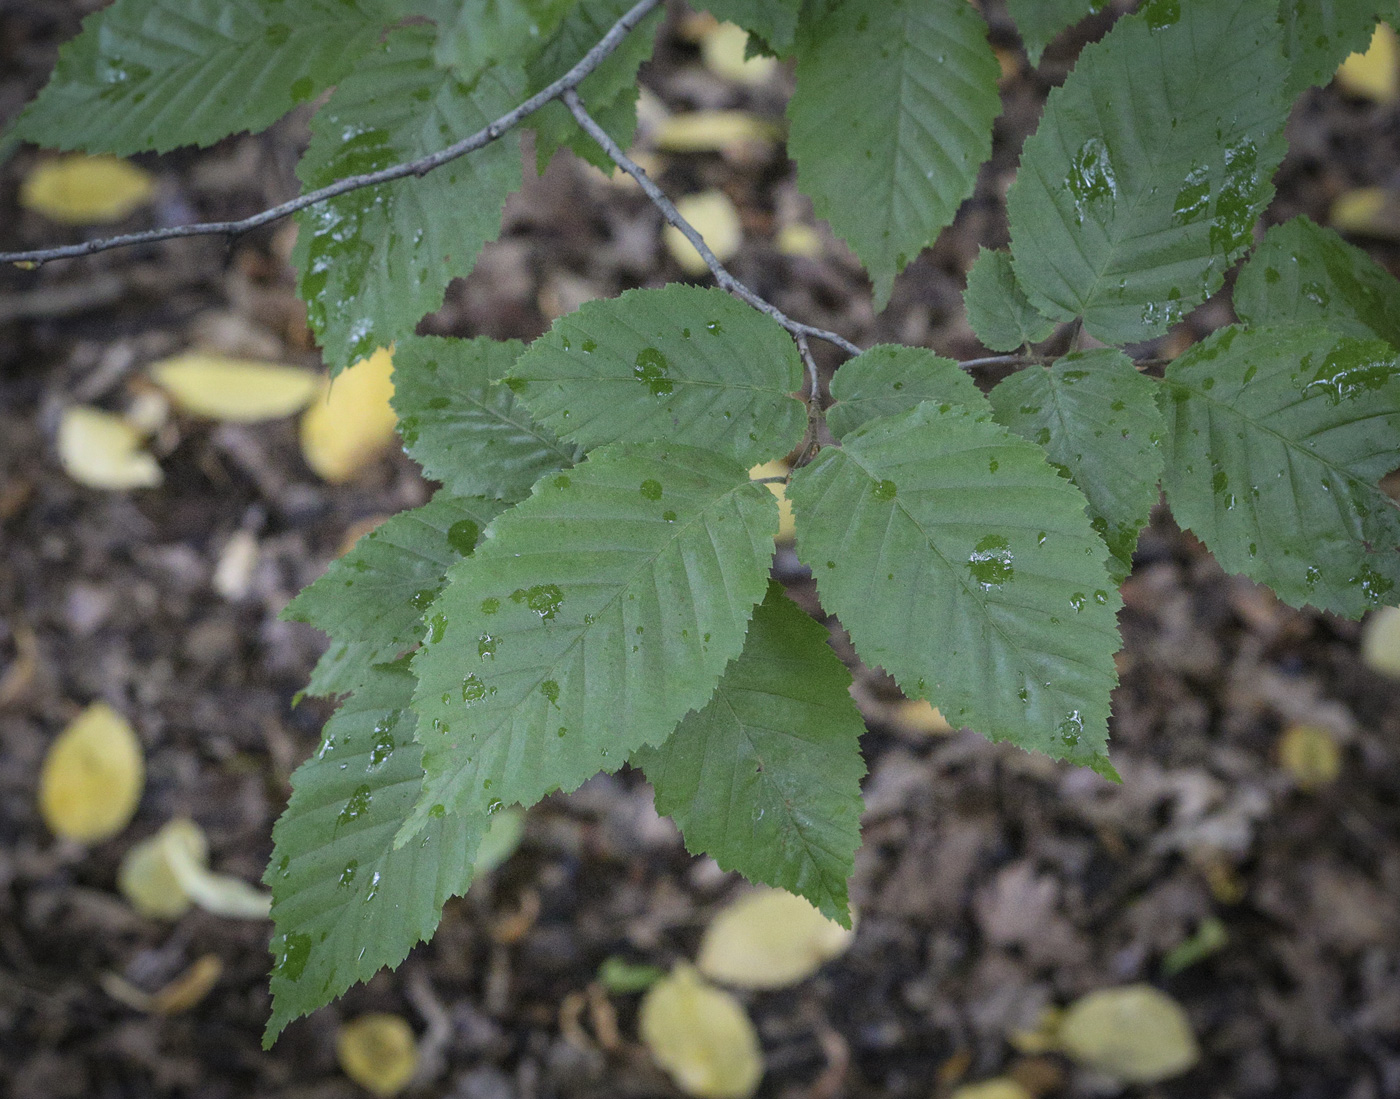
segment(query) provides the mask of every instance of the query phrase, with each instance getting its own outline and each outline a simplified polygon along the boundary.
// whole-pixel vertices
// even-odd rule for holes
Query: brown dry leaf
[[[691,224],[721,263],[731,258],[743,243],[743,231],[738,211],[727,195],[718,189],[680,197],[675,205],[682,218]],[[668,252],[688,275],[701,276],[710,271],[706,261],[678,228],[668,225],[664,229],[663,240]]]
[[[765,888],[750,891],[726,907],[711,921],[702,939],[696,966],[708,978],[740,988],[767,989],[786,987],[806,979],[827,961],[845,952],[854,934],[820,913],[809,901],[782,890]]]
[[[166,1015],[179,1014],[195,1006],[207,996],[222,975],[223,965],[218,955],[206,954],[198,959],[184,972],[151,996],[150,1008],[155,1014]]]
[[[670,1075],[684,1092],[699,1099],[746,1099],[754,1093],[763,1074],[763,1064],[756,1031],[742,1006],[733,996],[707,984],[692,967],[683,964],[650,988],[640,1003],[640,1035],[655,1061]]]
[[[682,113],[670,116],[658,122],[652,134],[652,145],[661,151],[679,153],[720,152],[748,144],[771,144],[779,138],[780,130],[776,125],[750,113],[734,110],[714,110]]]
[[[133,818],[144,787],[144,762],[142,748],[129,722],[109,706],[101,702],[92,704],[67,727],[48,749],[39,778],[39,809],[46,824],[55,835],[88,843],[99,842],[120,833]]]
[[[1316,725],[1296,724],[1287,728],[1280,737],[1278,744],[1279,761],[1301,791],[1312,791],[1330,784],[1338,777],[1341,767],[1341,752],[1335,737],[1330,730]]]
[[[162,482],[162,472],[154,457],[141,448],[143,438],[140,432],[122,417],[88,406],[69,406],[63,411],[58,428],[57,449],[63,469],[74,480],[90,488],[113,490],[154,487]]]
[[[1060,1048],[1073,1060],[1128,1084],[1155,1084],[1188,1071],[1199,1061],[1200,1051],[1183,1009],[1175,1000],[1150,985],[1138,984],[1092,992],[1069,1005],[1060,1023],[1057,1037]]]
[[[321,387],[320,375],[306,369],[267,362],[231,358],[220,354],[192,352],[163,360],[152,365],[150,372],[155,381],[169,393],[177,407],[188,413],[224,421],[250,423],[289,416],[303,409]]]
[[[948,1099],[1032,1099],[1031,1095],[1022,1085],[1007,1077],[1000,1077],[978,1083],[962,1086],[951,1093]]]
[[[310,405],[301,420],[301,446],[306,463],[323,479],[332,483],[345,483],[381,455],[393,441],[396,419],[390,401],[393,391],[391,350],[381,348],[364,360],[341,372]]]
[[[795,538],[795,519],[791,502],[786,495],[786,484],[774,482],[766,486],[778,500],[780,512],[780,526],[774,541],[781,544],[791,544]],[[786,477],[790,472],[789,466],[784,461],[774,461],[754,466],[749,472],[751,479],[774,477]]]
[[[47,160],[38,165],[22,182],[19,194],[20,205],[61,223],[79,225],[94,224],[121,220],[151,200],[155,190],[153,178],[142,169],[113,156],[73,154]]]
[[[191,901],[173,870],[169,856],[170,851],[178,848],[184,851],[189,859],[200,865],[207,863],[208,847],[204,833],[196,823],[184,817],[168,822],[153,836],[129,849],[123,858],[118,873],[118,887],[135,910],[146,918],[177,919],[189,909]]]
[[[1373,671],[1392,678],[1400,678],[1400,607],[1381,607],[1371,613],[1362,627],[1361,652],[1363,662]]]
[[[1347,93],[1383,104],[1395,103],[1400,97],[1400,45],[1395,32],[1388,24],[1381,22],[1377,27],[1367,52],[1353,54],[1344,61],[1336,73],[1337,84]]]
[[[701,59],[706,68],[724,80],[752,87],[767,83],[772,77],[778,65],[776,58],[762,55],[747,57],[748,32],[734,23],[716,23],[700,40]]]
[[[417,1067],[418,1055],[416,1038],[410,1026],[402,1017],[387,1013],[373,1013],[360,1016],[340,1028],[336,1042],[337,1058],[342,1069],[351,1080],[378,1096],[387,1097],[400,1093],[412,1078]]]

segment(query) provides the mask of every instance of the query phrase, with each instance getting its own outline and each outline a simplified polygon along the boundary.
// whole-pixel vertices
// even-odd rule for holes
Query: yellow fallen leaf
[[[1400,191],[1384,187],[1361,187],[1344,192],[1335,198],[1329,212],[1329,224],[1338,231],[1388,240],[1400,240]]]
[[[317,373],[300,368],[272,363],[230,358],[219,354],[194,352],[166,359],[152,365],[150,372],[155,381],[169,393],[177,406],[185,412],[224,421],[255,422],[287,416],[303,409],[319,389],[321,382]]]
[[[723,151],[731,147],[753,143],[770,144],[778,138],[780,131],[774,124],[749,113],[735,110],[691,111],[669,116],[657,123],[652,135],[652,144],[661,151],[682,153]]]
[[[1022,1085],[1006,1076],[960,1087],[951,1093],[948,1099],[1034,1099]]]
[[[784,255],[801,258],[819,258],[823,253],[824,245],[821,235],[814,227],[802,223],[794,222],[783,225],[778,232],[775,243],[777,250]]]
[[[195,852],[183,846],[172,844],[165,850],[169,867],[180,888],[194,904],[213,914],[233,918],[262,919],[269,915],[271,904],[271,895],[235,877],[211,872],[202,860],[195,857]]]
[[[169,856],[170,851],[177,848],[184,850],[197,865],[207,863],[208,849],[206,837],[197,824],[185,817],[167,822],[154,836],[133,846],[123,858],[118,873],[118,887],[135,910],[143,916],[166,919],[177,919],[189,909],[191,902],[173,870]]]
[[[780,516],[780,526],[774,541],[783,544],[789,544],[795,540],[795,518],[791,502],[786,496],[786,484],[773,482],[766,486],[779,502]],[[751,480],[771,477],[786,477],[790,471],[788,465],[781,461],[773,461],[753,467],[749,472]]]
[[[150,1010],[156,1014],[165,1015],[178,1014],[195,1006],[207,996],[222,975],[223,969],[222,962],[217,955],[207,954],[200,957],[184,972],[151,996]]]
[[[900,727],[921,733],[933,735],[942,735],[953,731],[953,727],[933,705],[925,700],[902,700],[894,706],[894,720]]]
[[[73,154],[47,160],[37,166],[22,182],[19,194],[20,205],[62,223],[80,225],[121,220],[151,200],[155,189],[151,174],[114,156]]]
[[[704,932],[696,965],[710,979],[737,987],[752,989],[783,988],[806,979],[828,960],[843,954],[854,935],[822,914],[806,900],[782,890],[763,888],[747,893],[718,913]]]
[[[1073,1003],[1064,1014],[1057,1034],[1060,1047],[1070,1058],[1125,1083],[1154,1084],[1184,1073],[1197,1063],[1201,1054],[1184,1011],[1176,1001],[1149,985],[1139,984],[1092,992]]]
[[[386,450],[393,440],[396,418],[389,401],[393,393],[391,350],[382,348],[340,373],[309,406],[301,420],[301,446],[306,463],[323,479],[332,483],[342,483],[349,480]]]
[[[403,1090],[416,1072],[418,1056],[416,1038],[410,1026],[402,1017],[387,1013],[372,1013],[360,1016],[340,1028],[336,1043],[337,1058],[342,1069],[351,1080],[380,1097],[392,1096]]]
[[[115,490],[158,486],[162,480],[162,472],[154,457],[141,448],[142,437],[139,431],[121,417],[89,406],[69,406],[63,411],[58,428],[57,449],[64,471],[77,482],[91,488]]]
[[[1328,785],[1337,778],[1341,768],[1341,752],[1333,734],[1325,728],[1313,725],[1297,724],[1287,727],[1278,741],[1279,760],[1300,790],[1311,791]]]
[[[699,1099],[746,1099],[754,1093],[763,1074],[763,1064],[756,1031],[742,1006],[733,996],[707,984],[692,967],[682,964],[648,990],[640,1006],[639,1023],[641,1038],[656,1062],[670,1075],[684,1092]]]
[[[47,827],[58,836],[90,843],[109,839],[124,829],[134,815],[144,787],[144,764],[142,748],[129,723],[111,707],[101,702],[92,704],[67,727],[48,749],[39,777],[39,809]]]
[[[747,57],[748,32],[734,23],[718,23],[707,31],[700,40],[701,59],[705,67],[722,79],[747,86],[757,86],[770,81],[778,63],[775,58],[763,55]]]
[[[675,204],[680,215],[692,225],[720,262],[725,262],[739,250],[744,238],[739,213],[727,195],[717,189],[681,197]],[[664,231],[664,243],[669,253],[688,275],[699,276],[709,272],[708,264],[677,227],[667,225]]]
[[[1381,607],[1371,613],[1362,627],[1361,648],[1362,659],[1366,666],[1377,673],[1394,678],[1400,678],[1400,607]]]
[[[1349,55],[1336,72],[1337,84],[1349,94],[1387,104],[1400,100],[1400,46],[1395,31],[1383,21],[1377,27],[1367,52]]]

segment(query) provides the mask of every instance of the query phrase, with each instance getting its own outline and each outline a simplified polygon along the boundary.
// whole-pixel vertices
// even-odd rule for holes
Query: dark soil
[[[167,479],[158,490],[108,494],[79,487],[59,469],[53,439],[58,410],[76,400],[122,409],[140,392],[145,364],[196,343],[316,364],[294,289],[285,226],[233,241],[190,239],[0,277],[0,1093],[21,1098],[357,1095],[334,1061],[337,1022],[371,1009],[411,1019],[427,1052],[414,1094],[489,1099],[676,1095],[636,1041],[636,995],[587,995],[606,957],[665,965],[692,956],[707,919],[745,885],[686,852],[636,774],[604,776],[532,810],[520,853],[447,909],[434,942],[260,1050],[267,1010],[268,924],[193,913],[172,924],[135,916],[114,885],[121,854],[173,816],[190,814],[209,832],[214,869],[257,881],[293,767],[315,746],[325,707],[291,703],[323,645],[319,635],[276,616],[364,521],[422,502],[431,490],[405,457],[389,456],[347,486],[326,487],[302,463],[292,421],[245,427],[174,418],[153,441]],[[1112,747],[1122,786],[964,733],[930,737],[899,723],[885,679],[856,669],[868,716],[865,838],[853,887],[861,921],[852,950],[796,989],[744,997],[759,1026],[768,1067],[761,1096],[938,1097],[959,1083],[1010,1072],[1036,1096],[1093,1096],[1106,1084],[1055,1056],[1017,1050],[1046,1008],[1100,987],[1151,981],[1184,1004],[1205,1054],[1191,1074],[1129,1095],[1346,1099],[1400,1098],[1400,688],[1359,666],[1356,624],[1287,608],[1250,582],[1227,576],[1163,511],[1145,534],[1126,595]],[[719,185],[739,204],[748,236],[734,271],[790,313],[858,340],[918,342],[963,359],[982,352],[961,314],[960,289],[978,244],[1004,244],[1003,194],[1051,80],[1063,78],[1077,42],[1008,78],[995,156],[954,227],[900,279],[891,308],[875,317],[861,271],[835,243],[817,260],[786,257],[772,244],[778,223],[804,210],[781,148],[665,158],[660,181],[673,195]],[[642,197],[562,158],[509,207],[504,234],[424,330],[530,339],[578,301],[681,277],[660,246],[659,218]],[[100,698],[130,718],[147,750],[148,784],[135,822],[118,838],[90,849],[55,841],[37,817],[35,783],[46,746],[80,708]],[[1331,199],[1350,186],[1400,184],[1400,116],[1329,89],[1309,93],[1296,111],[1270,223],[1303,212],[1324,223]],[[264,135],[140,161],[160,177],[160,200],[130,227],[248,214],[290,195],[304,117]],[[95,0],[0,1],[0,117],[11,118]],[[737,106],[776,116],[785,88],[740,91],[707,75],[671,20],[645,79],[670,109]],[[1300,791],[1275,758],[1279,731],[1298,721],[1327,726],[1344,746],[1342,777],[1319,792]],[[176,1016],[146,1015],[109,996],[110,974],[154,991],[209,954],[224,973],[207,998]],[[17,184],[38,156],[26,147],[0,170],[0,248],[40,245],[100,232],[64,230],[16,206]],[[1162,958],[1214,916],[1229,933],[1224,949],[1169,977]],[[219,591],[213,574],[234,536],[254,539],[257,559],[244,584]],[[1227,304],[1208,303],[1166,340],[1173,351],[1233,318]],[[810,608],[811,581],[787,550],[777,572]],[[1360,240],[1397,273],[1400,247]],[[1014,35],[994,9],[996,44],[1014,50]]]

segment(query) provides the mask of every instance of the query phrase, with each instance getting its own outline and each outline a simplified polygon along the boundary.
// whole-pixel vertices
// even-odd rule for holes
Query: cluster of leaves
[[[314,329],[333,370],[391,343],[403,444],[443,488],[429,504],[384,523],[287,609],[333,637],[309,690],[344,699],[274,832],[274,1014],[268,1034],[404,956],[469,882],[473,855],[492,814],[629,763],[643,769],[691,848],[848,921],[846,884],[858,838],[861,723],[824,632],[768,582],[778,504],[746,470],[793,453],[808,437],[799,352],[780,324],[714,289],[673,286],[586,305],[532,344],[416,337],[413,329],[498,230],[501,204],[522,179],[519,142],[513,133],[430,174],[346,193],[302,213],[295,258]],[[1400,450],[1400,284],[1333,234],[1301,219],[1270,230],[1239,272],[1233,298],[1240,318],[1151,377],[1119,348],[1151,340],[1221,287],[1269,200],[1291,102],[1365,42],[1393,5],[1376,0],[1149,0],[1090,47],[1048,103],[1008,196],[1010,252],[983,252],[968,277],[967,314],[985,345],[1006,352],[1041,341],[1070,321],[1105,346],[1014,374],[985,395],[957,364],[920,348],[874,347],[840,367],[824,418],[833,440],[790,477],[799,555],[863,658],[963,726],[1113,775],[1106,750],[1120,583],[1158,490],[1227,567],[1270,585],[1284,600],[1356,615],[1389,596],[1400,576],[1400,513],[1378,486]],[[323,95],[299,174],[308,188],[427,154],[469,135],[563,73],[631,7],[622,0],[119,0],[89,19],[16,132],[38,142],[117,153],[212,142]],[[804,192],[868,267],[881,305],[901,269],[949,223],[990,151],[999,69],[976,6],[955,0],[698,0],[751,32],[754,48],[796,60],[788,142]],[[655,13],[579,87],[597,118],[624,145],[635,127],[636,74],[659,16]],[[1103,0],[1007,0],[1031,55]],[[600,159],[558,102],[531,116],[542,161],[563,147]]]

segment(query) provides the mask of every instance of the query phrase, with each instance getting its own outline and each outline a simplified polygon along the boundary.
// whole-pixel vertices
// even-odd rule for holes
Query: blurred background
[[[1122,786],[950,727],[929,707],[905,702],[879,671],[851,664],[867,732],[864,837],[852,889],[859,923],[853,938],[745,905],[749,886],[687,852],[638,775],[624,770],[532,808],[466,897],[449,902],[434,941],[261,1049],[270,961],[258,887],[293,768],[315,748],[328,707],[296,696],[325,643],[318,633],[276,617],[291,596],[383,517],[426,501],[432,488],[396,447],[379,377],[348,387],[326,432],[316,352],[288,263],[294,227],[286,223],[239,238],[174,241],[0,274],[0,1094],[22,1097],[434,1095],[468,1099],[749,1094],[769,1096],[1033,1099],[1102,1095],[1383,1099],[1400,1095],[1400,666],[1393,618],[1359,624],[1290,609],[1250,582],[1228,575],[1159,508],[1126,585],[1112,749]],[[875,316],[863,272],[800,198],[781,142],[789,69],[743,58],[744,36],[673,2],[647,67],[636,154],[748,284],[791,315],[857,341],[919,343],[961,360],[985,353],[964,321],[960,292],[979,245],[1006,245],[1002,198],[1048,91],[1129,3],[1116,2],[1059,40],[1032,71],[999,0],[982,0],[1005,76],[995,152],[954,225],[898,280],[890,308]],[[421,332],[531,339],[587,300],[702,275],[636,188],[562,155],[507,206],[503,232]],[[70,161],[25,146],[0,168],[0,250],[37,247],[148,227],[244,216],[291,196],[308,117],[300,112],[265,134],[123,163]],[[1301,213],[1336,228],[1400,274],[1400,75],[1392,33],[1331,86],[1307,92],[1295,111],[1268,225]],[[0,120],[15,116],[96,0],[0,0]],[[81,786],[40,797],[40,773],[59,735],[81,716],[77,734],[122,744],[133,816],[110,789],[94,809]],[[697,959],[723,996],[692,995],[679,1038],[642,1034],[638,1003],[660,976]],[[1227,299],[1205,304],[1146,353],[1169,358],[1234,318]],[[818,611],[808,571],[780,543],[775,572],[802,606]],[[219,370],[230,359],[272,364],[233,403]],[[725,977],[724,951],[751,951],[754,977]],[[834,621],[836,652],[854,660]]]

